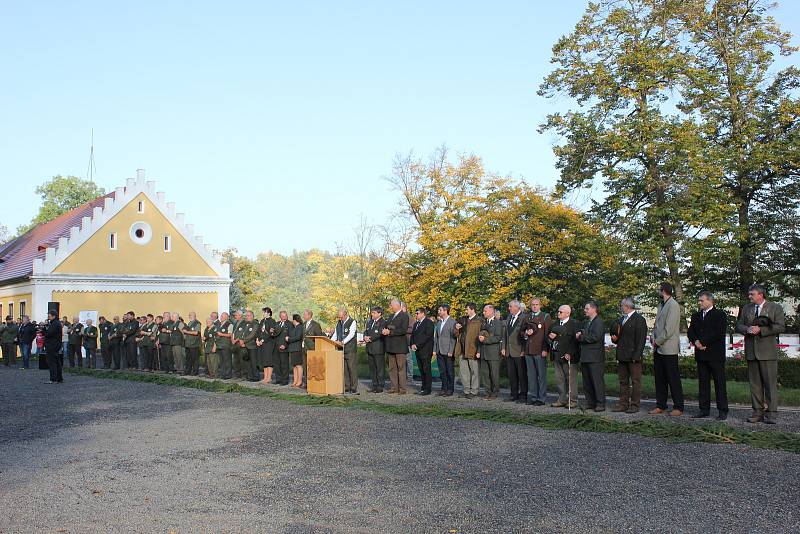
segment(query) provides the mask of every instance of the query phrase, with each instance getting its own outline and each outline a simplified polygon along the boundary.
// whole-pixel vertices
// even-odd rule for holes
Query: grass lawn
[[[749,383],[727,380],[727,393],[729,402],[738,404],[751,405]],[[800,406],[800,389],[794,388],[779,388],[779,406]],[[684,398],[688,400],[698,400],[698,380],[689,378],[682,379]],[[607,395],[615,396],[619,395],[619,380],[617,374],[606,373],[605,378]],[[642,397],[651,399],[655,398],[654,376],[644,375],[642,379]],[[548,390],[552,393],[557,391],[557,385],[553,367],[549,363],[548,372]],[[364,378],[370,378],[369,369],[364,357],[359,363],[359,377]],[[508,388],[508,383],[505,371],[505,365],[501,365],[501,386]],[[712,409],[714,409],[714,391],[712,382]],[[581,376],[578,372],[577,381],[581,388]],[[388,380],[388,370],[385,370],[385,376]],[[458,376],[458,366],[456,366],[456,376]],[[434,388],[438,387],[434,383]]]

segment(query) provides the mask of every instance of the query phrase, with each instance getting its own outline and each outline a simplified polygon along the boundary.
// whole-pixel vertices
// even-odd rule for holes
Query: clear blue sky
[[[283,253],[315,247],[332,250],[335,242],[347,241],[362,214],[374,223],[392,215],[398,200],[381,178],[389,173],[396,152],[426,155],[444,142],[453,150],[480,154],[491,171],[523,177],[535,185],[552,186],[556,179],[551,136],[536,133],[545,115],[564,103],[539,98],[535,91],[549,68],[550,48],[558,37],[571,31],[586,6],[583,0],[558,1],[280,2],[7,2],[0,17],[3,81],[0,85],[0,155],[4,203],[0,222],[12,230],[31,219],[39,204],[33,188],[57,173],[86,176],[91,128],[95,130],[96,181],[110,191],[142,167],[214,247],[233,246],[250,256],[269,249]],[[786,0],[776,14],[784,29],[800,34],[800,9]]]

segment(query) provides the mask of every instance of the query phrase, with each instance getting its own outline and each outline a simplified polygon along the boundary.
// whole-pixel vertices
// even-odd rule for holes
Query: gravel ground
[[[0,368],[0,446],[4,452],[0,457],[0,532],[594,532],[798,532],[800,521],[796,497],[800,491],[800,461],[795,454],[728,445],[676,444],[635,436],[548,430],[505,424],[386,415],[347,409],[298,406],[288,402],[141,383],[66,375],[63,385],[45,385],[46,372],[9,370]]]

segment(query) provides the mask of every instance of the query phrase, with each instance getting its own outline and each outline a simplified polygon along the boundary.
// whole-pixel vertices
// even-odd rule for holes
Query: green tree
[[[105,194],[105,190],[92,181],[73,176],[64,176],[58,175],[36,188],[36,193],[41,196],[42,203],[37,214],[28,225],[20,226],[17,230],[19,234],[23,234],[35,226],[53,219],[64,213]]]
[[[729,233],[732,252],[721,257],[723,263],[711,261],[723,275],[719,287],[744,300],[749,285],[756,281],[767,282],[789,295],[799,296],[797,284],[797,246],[800,236],[800,109],[797,92],[800,87],[800,70],[793,66],[777,72],[772,71],[776,55],[788,56],[798,49],[790,45],[790,33],[782,31],[770,13],[776,4],[760,0],[693,0],[684,2],[682,16],[689,39],[686,48],[687,67],[682,85],[683,99],[680,106],[685,113],[697,117],[702,133],[702,144],[698,152],[708,160],[707,169],[715,168],[728,203],[734,210]]]
[[[575,100],[576,108],[568,112],[549,115],[541,130],[557,132],[564,141],[554,149],[560,174],[557,191],[561,195],[602,182],[605,196],[601,201],[593,201],[592,212],[614,236],[623,239],[632,256],[649,269],[653,279],[666,278],[675,286],[677,299],[683,302],[684,266],[694,235],[716,236],[718,223],[727,216],[719,210],[704,210],[695,199],[713,200],[717,195],[713,176],[705,182],[694,180],[698,161],[694,155],[699,144],[699,132],[692,122],[669,110],[670,99],[677,89],[685,59],[680,47],[679,1],[649,0],[591,2],[585,14],[571,34],[562,38],[554,45],[552,62],[557,66],[543,82],[538,94],[548,97],[565,94]]]

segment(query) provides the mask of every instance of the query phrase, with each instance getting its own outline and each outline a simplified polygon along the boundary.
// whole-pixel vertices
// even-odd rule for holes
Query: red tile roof
[[[48,222],[38,225],[22,235],[5,244],[0,246],[0,284],[12,282],[30,277],[32,273],[34,258],[44,258],[46,248],[57,246],[60,237],[69,237],[71,227],[81,226],[82,218],[86,216],[91,217],[94,207],[103,207],[107,197],[113,197],[113,192],[97,198],[63,214]]]

